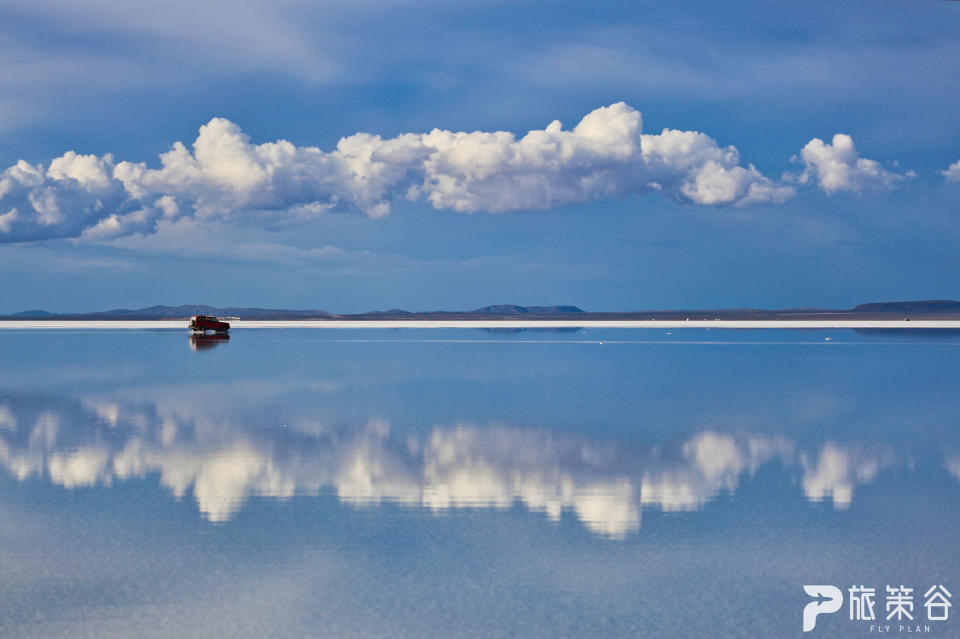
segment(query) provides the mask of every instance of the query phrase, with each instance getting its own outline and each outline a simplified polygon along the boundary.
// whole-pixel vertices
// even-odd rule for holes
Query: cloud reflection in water
[[[881,471],[901,463],[888,446],[826,443],[810,449],[782,436],[702,430],[668,446],[643,446],[538,428],[491,425],[455,424],[420,434],[396,434],[386,419],[374,418],[356,428],[331,431],[294,423],[291,428],[244,428],[228,421],[181,414],[161,415],[156,406],[7,395],[0,399],[0,464],[16,479],[41,477],[70,490],[154,475],[178,500],[191,494],[203,516],[213,522],[228,522],[252,495],[279,499],[332,491],[345,503],[361,505],[388,502],[440,512],[461,508],[511,508],[516,502],[555,521],[568,511],[596,534],[619,539],[639,529],[644,508],[668,512],[695,511],[721,493],[733,493],[745,476],[751,476],[763,465],[777,462],[797,473],[805,497],[812,501],[830,500],[838,511],[849,507],[856,486],[872,482]],[[960,467],[955,461],[946,463],[951,470]]]

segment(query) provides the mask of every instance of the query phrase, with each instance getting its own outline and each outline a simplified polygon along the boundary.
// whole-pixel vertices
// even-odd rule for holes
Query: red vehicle
[[[204,333],[210,331],[218,333],[225,333],[229,330],[230,326],[229,322],[222,321],[213,316],[199,315],[194,315],[190,321],[189,328],[195,332],[200,333]]]

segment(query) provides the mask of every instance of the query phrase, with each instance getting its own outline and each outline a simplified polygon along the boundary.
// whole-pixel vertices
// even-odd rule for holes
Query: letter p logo
[[[804,585],[803,588],[808,596],[817,598],[817,601],[812,601],[805,606],[803,612],[803,632],[808,632],[814,630],[816,623],[816,617],[820,614],[827,614],[837,612],[843,605],[843,595],[840,589],[831,585]]]

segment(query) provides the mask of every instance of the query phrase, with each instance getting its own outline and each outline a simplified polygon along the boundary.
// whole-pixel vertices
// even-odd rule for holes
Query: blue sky
[[[222,2],[67,3],[11,0],[0,25],[0,313],[38,307],[58,311],[189,303],[328,309],[343,312],[390,308],[465,309],[492,303],[571,304],[594,310],[695,307],[848,306],[865,301],[958,297],[960,218],[960,3],[931,1],[789,2]]]

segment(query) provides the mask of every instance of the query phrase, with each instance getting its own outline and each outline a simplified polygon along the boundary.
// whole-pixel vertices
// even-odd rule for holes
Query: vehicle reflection
[[[229,333],[191,333],[188,338],[191,349],[195,351],[204,351],[212,349],[230,340]]]

